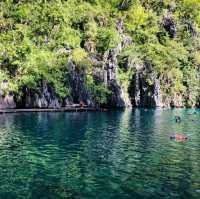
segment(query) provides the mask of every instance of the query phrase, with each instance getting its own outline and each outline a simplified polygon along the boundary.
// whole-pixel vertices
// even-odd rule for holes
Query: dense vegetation
[[[123,20],[126,33],[131,36],[133,43],[122,51],[118,61],[121,63],[126,59],[130,63],[142,65],[144,64],[149,65],[161,80],[161,84],[164,95],[180,94],[186,97],[188,106],[194,104],[199,96],[200,36],[200,0],[89,0],[2,0],[0,3],[0,82],[8,79],[9,85],[4,92],[11,91],[20,95],[24,86],[37,90],[37,82],[43,79],[52,85],[57,95],[63,98],[70,95],[70,90],[67,79],[69,72],[67,62],[71,59],[81,71],[81,69],[87,70],[87,86],[89,90],[91,87],[94,95],[99,101],[106,101],[105,97],[98,99],[98,94],[102,92],[101,96],[108,93],[106,85],[94,83],[92,72],[95,67],[102,67],[92,65],[90,57],[95,56],[102,60],[104,53],[113,48],[120,42],[120,38],[119,33],[116,29],[116,23],[119,18]],[[123,68],[123,64],[119,64],[118,75],[119,80],[128,84],[131,80],[130,71]],[[173,25],[174,29],[169,28],[169,22]],[[148,79],[150,85],[152,79]]]

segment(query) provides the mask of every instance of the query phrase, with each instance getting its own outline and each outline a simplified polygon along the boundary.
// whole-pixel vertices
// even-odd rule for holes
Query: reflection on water
[[[187,115],[193,110],[185,109],[163,110],[155,109],[157,110],[134,109],[136,110],[116,111],[104,113],[30,113],[10,114],[0,115],[0,198],[5,199],[118,199],[147,198],[200,198],[200,130],[199,126],[200,116],[200,111],[196,110],[197,114]],[[169,135],[174,132],[187,134],[190,139],[186,142],[174,142],[169,139]],[[174,118],[175,115],[179,115],[183,118],[180,124],[175,123]]]

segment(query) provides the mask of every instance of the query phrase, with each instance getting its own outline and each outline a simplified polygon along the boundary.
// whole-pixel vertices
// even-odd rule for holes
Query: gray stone
[[[5,96],[0,95],[0,109],[9,109],[16,108],[16,104],[14,100],[14,95],[10,94],[9,94]]]
[[[42,82],[40,85],[40,92],[38,93],[35,92],[30,89],[25,89],[24,93],[19,103],[21,107],[28,108],[60,108],[62,105],[62,103],[54,93],[52,88],[48,85],[46,81],[42,81]]]
[[[129,98],[128,96],[127,98],[127,91],[121,86],[117,80],[117,69],[118,63],[117,56],[121,53],[122,49],[126,47],[132,43],[132,39],[128,36],[125,34],[123,26],[123,20],[119,20],[116,27],[118,31],[121,38],[121,42],[114,48],[108,51],[104,54],[104,58],[103,60],[104,64],[103,67],[103,71],[104,83],[107,84],[112,93],[112,94],[108,100],[108,106],[119,107],[119,108],[131,106],[131,102]]]
[[[3,80],[5,81],[1,82],[0,87],[0,109],[11,109],[16,107],[16,104],[14,99],[14,95],[12,93],[6,94],[4,92],[8,87],[9,85],[7,80]]]
[[[166,15],[168,16],[165,16],[163,20],[163,24],[165,29],[169,34],[171,38],[176,38],[177,31],[176,24],[174,20],[171,15]]]

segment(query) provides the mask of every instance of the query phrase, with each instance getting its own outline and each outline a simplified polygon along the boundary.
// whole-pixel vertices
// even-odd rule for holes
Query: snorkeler
[[[180,123],[181,121],[181,117],[179,116],[175,116],[175,119],[176,123]]]

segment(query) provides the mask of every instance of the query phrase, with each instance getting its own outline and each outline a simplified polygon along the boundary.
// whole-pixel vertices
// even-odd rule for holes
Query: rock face
[[[11,94],[4,96],[3,97],[0,93],[0,109],[9,109],[16,108],[16,104],[14,100],[14,96]]]
[[[131,106],[131,102],[128,97],[125,97],[126,93],[126,91],[124,91],[122,86],[118,84],[116,73],[117,75],[117,62],[118,64],[117,56],[119,55],[123,48],[124,48],[131,44],[132,42],[131,38],[129,37],[124,33],[123,24],[122,20],[119,20],[117,24],[117,29],[121,38],[121,41],[116,48],[112,49],[105,53],[104,58],[104,83],[106,83],[112,92],[112,94],[109,99],[107,103],[111,106],[120,108],[125,107]]]
[[[8,87],[8,83],[7,81],[3,81],[0,86],[0,109],[4,109],[9,108],[11,109],[16,107],[16,104],[14,99],[14,95],[11,93],[4,95],[4,94],[3,90],[7,88]]]
[[[108,98],[107,106],[120,108],[133,106],[136,107],[183,107],[184,105],[183,96],[176,94],[170,98],[165,98],[162,93],[160,79],[150,66],[147,64],[143,66],[134,66],[136,71],[128,88],[123,87],[119,82],[117,78],[118,57],[124,48],[128,47],[132,43],[132,39],[125,33],[122,20],[119,20],[116,25],[117,30],[120,36],[120,41],[118,45],[104,54],[103,59],[99,60],[97,56],[91,55],[90,59],[91,59],[92,64],[99,67],[94,67],[93,75],[96,81],[105,83],[112,93]],[[79,69],[73,61],[69,59],[67,66],[68,70],[66,76],[66,85],[70,90],[70,97],[63,99],[59,98],[55,93],[53,87],[45,81],[38,82],[38,87],[37,91],[29,89],[25,87],[23,88],[22,95],[19,99],[11,94],[3,96],[3,92],[0,92],[0,109],[11,108],[58,108],[65,107],[82,102],[91,107],[95,107],[95,102],[90,92],[87,88],[86,81],[86,71],[83,69]],[[163,20],[164,27],[172,38],[176,38],[176,25],[172,17],[168,14]],[[93,50],[92,43],[85,43],[85,49],[92,54]],[[60,49],[57,53],[70,53],[70,50]],[[3,82],[0,88],[0,91],[8,85],[7,82]],[[187,26],[191,28],[191,33],[195,34],[195,33],[191,26]],[[130,66],[128,62],[126,67],[127,71]]]
[[[164,16],[163,23],[164,27],[169,34],[171,38],[174,38],[172,39],[176,38],[177,31],[176,24],[173,18],[169,15],[168,14],[165,18]]]
[[[169,96],[165,97],[164,96],[161,90],[161,82],[157,75],[152,72],[152,73],[148,72],[144,70],[140,71],[138,71],[135,73],[129,89],[131,100],[132,98],[132,105],[135,107],[160,107],[164,108],[171,107],[184,107],[184,98],[182,95],[178,94],[174,94],[173,96]],[[151,83],[148,82],[148,79],[150,79]]]
[[[154,77],[153,78],[153,82],[154,83],[150,84],[146,81],[146,77],[144,75],[141,71],[137,71],[134,75],[131,85],[130,92],[131,97],[133,106],[138,107],[164,107],[165,105],[163,102],[163,101],[160,88],[160,84],[159,80]]]
[[[89,106],[94,106],[95,104],[89,92],[86,88],[85,79],[86,79],[86,75],[84,71],[78,71],[76,68],[75,64],[71,61],[68,62],[69,74],[68,81],[67,83],[71,90],[70,89],[71,96],[65,99],[61,99],[55,94],[54,90],[51,85],[47,84],[47,82],[45,81],[41,81],[38,85],[38,90],[37,92],[30,89],[26,88],[23,89],[23,95],[17,102],[17,107],[24,108],[55,108],[53,109],[70,106],[73,104],[78,104],[82,101]]]
[[[197,32],[195,28],[195,26],[192,21],[186,18],[183,19],[187,30],[189,30],[187,31],[191,33],[189,34],[191,34],[193,38],[197,36]]]
[[[26,88],[24,88],[23,95],[19,102],[18,100],[17,106],[19,107],[30,108],[59,108],[62,106],[62,102],[55,96],[53,91],[51,87],[44,81],[40,83],[40,92],[36,93],[36,92]]]
[[[173,99],[171,101],[169,106],[172,107],[178,107],[179,108],[184,107],[184,103],[183,96],[179,94],[175,94],[173,97]]]
[[[95,102],[94,102],[90,93],[87,89],[86,86],[86,75],[84,70],[78,70],[76,69],[76,65],[71,61],[69,61],[68,66],[70,75],[69,78],[69,85],[71,89],[71,99],[67,99],[71,101],[71,103],[77,103],[77,104],[81,102],[82,101],[89,106],[95,106]]]

